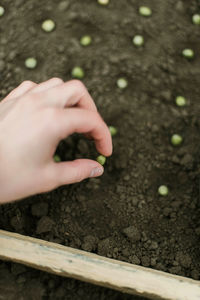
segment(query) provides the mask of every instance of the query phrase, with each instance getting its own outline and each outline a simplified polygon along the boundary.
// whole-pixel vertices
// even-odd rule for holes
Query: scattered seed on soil
[[[139,14],[143,16],[147,17],[152,15],[152,11],[149,7],[143,6],[142,5],[139,9]]]
[[[121,89],[125,89],[128,85],[128,83],[126,79],[124,78],[119,78],[117,81],[117,86]]]
[[[25,65],[28,69],[32,69],[36,68],[37,64],[37,60],[33,57],[29,57],[31,58],[27,58],[25,61]]]
[[[133,40],[133,44],[138,47],[142,46],[144,44],[144,40],[143,36],[139,35],[135,35],[137,36],[134,36]]]
[[[177,146],[181,144],[183,140],[183,139],[179,134],[176,134],[172,135],[171,139],[171,143],[175,146]]]
[[[98,0],[98,3],[101,5],[108,5],[109,4],[109,0]]]
[[[192,59],[194,56],[194,51],[191,49],[184,49],[182,52],[182,54],[185,58]]]
[[[80,43],[82,46],[87,46],[91,44],[92,40],[92,38],[88,35],[86,35],[82,37],[81,36]]]
[[[54,20],[49,19],[45,20],[42,24],[42,29],[46,32],[52,32],[55,28],[55,22],[53,21]]]
[[[115,127],[111,126],[109,126],[109,130],[111,134],[111,136],[115,136],[117,133],[117,129]]]
[[[158,193],[162,196],[167,196],[169,191],[167,186],[163,185],[161,185],[158,189]]]
[[[106,157],[102,155],[99,155],[97,158],[97,162],[101,164],[103,166],[104,165],[106,161]]]
[[[200,25],[200,14],[195,14],[192,16],[192,20],[193,24],[198,25]]]
[[[181,107],[186,105],[187,101],[186,100],[183,96],[177,96],[176,99],[176,105]]]
[[[0,17],[4,15],[5,11],[4,7],[0,6]]]
[[[76,66],[78,67],[75,67],[73,68],[71,73],[73,78],[82,79],[83,78],[85,74],[84,75],[84,70],[80,67]]]
[[[61,162],[61,159],[59,155],[54,155],[54,161],[57,162]]]

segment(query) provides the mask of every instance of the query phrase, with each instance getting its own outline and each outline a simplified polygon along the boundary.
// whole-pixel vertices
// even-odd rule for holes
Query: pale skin
[[[70,184],[81,181],[89,177],[97,177],[103,174],[103,168],[98,162],[88,159],[79,159],[72,161],[62,162],[58,163],[54,162],[53,157],[59,142],[75,132],[83,134],[94,140],[97,151],[106,156],[112,155],[112,141],[109,129],[99,114],[95,104],[84,85],[80,81],[76,80],[65,82],[58,78],[53,78],[45,82],[39,84],[29,81],[25,81],[8,95],[0,104],[0,204],[18,200],[34,194],[43,193],[54,189],[62,185]]]

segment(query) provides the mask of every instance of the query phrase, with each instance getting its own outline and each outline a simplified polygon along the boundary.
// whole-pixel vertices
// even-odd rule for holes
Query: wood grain
[[[126,293],[145,296],[151,299],[189,300],[200,300],[200,282],[190,279],[142,267],[103,257],[90,253],[37,239],[5,231],[0,230],[0,259],[16,262],[62,276],[69,277],[106,287],[112,288]]]

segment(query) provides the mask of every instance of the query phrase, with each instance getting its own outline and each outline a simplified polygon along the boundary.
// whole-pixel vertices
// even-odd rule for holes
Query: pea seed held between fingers
[[[181,107],[185,106],[187,101],[186,100],[183,96],[177,96],[175,102],[176,100],[176,105]]]
[[[102,155],[99,155],[97,158],[97,162],[103,166],[104,165],[106,161],[106,157]]]
[[[5,11],[4,7],[0,6],[0,17],[4,15]]]
[[[162,196],[167,196],[169,191],[167,186],[163,185],[161,185],[158,189],[158,193]]]
[[[171,141],[172,145],[177,146],[181,144],[183,140],[183,138],[178,134],[174,134],[173,136],[172,134]]]
[[[54,155],[54,161],[57,162],[61,162],[61,159],[59,155]]]
[[[76,66],[78,67],[75,67],[73,68],[71,73],[73,78],[82,79],[83,78],[85,74],[84,75],[84,70],[80,67]]]
[[[152,12],[150,8],[145,6],[141,6],[140,8],[139,6],[139,14],[143,16],[147,17],[152,15]]]
[[[50,32],[54,30],[55,28],[55,22],[53,20],[49,19],[45,20],[42,24],[42,29],[46,32]]]
[[[37,65],[37,61],[34,57],[30,57],[26,59],[25,62],[25,66],[29,69],[34,69]]]

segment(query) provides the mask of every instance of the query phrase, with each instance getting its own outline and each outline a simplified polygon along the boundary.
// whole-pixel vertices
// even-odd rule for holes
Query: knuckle
[[[62,84],[63,82],[63,80],[62,79],[57,77],[53,77],[51,80],[53,83],[58,84]]]
[[[23,87],[30,88],[36,85],[34,82],[27,80],[26,80],[22,82],[20,86]]]
[[[80,90],[84,90],[85,92],[86,88],[82,81],[75,79],[73,80],[72,80],[69,82],[73,85],[74,85],[75,88]]]

